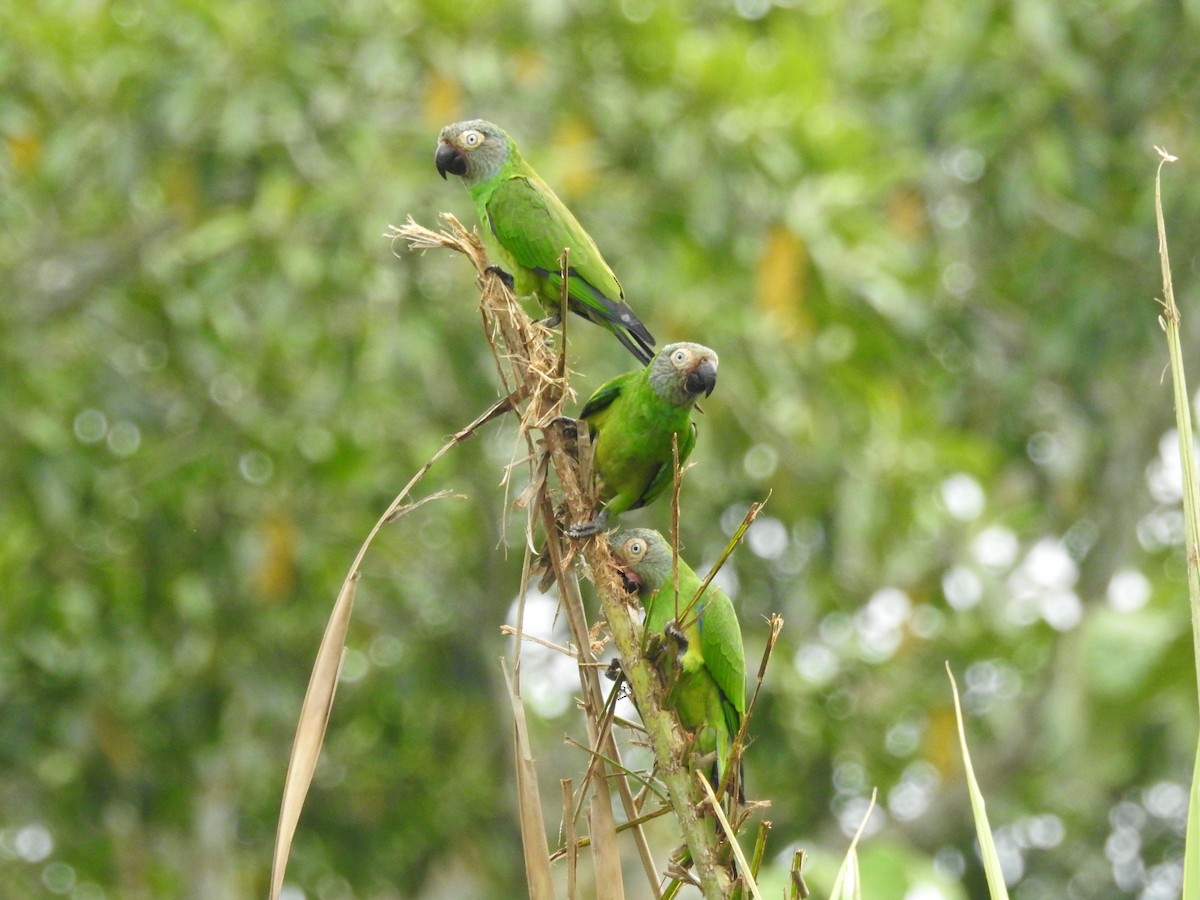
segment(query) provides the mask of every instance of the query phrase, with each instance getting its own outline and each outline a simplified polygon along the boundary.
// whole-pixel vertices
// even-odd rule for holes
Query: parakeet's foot
[[[623,671],[620,659],[619,657],[613,657],[605,671],[605,676],[610,680],[615,682],[623,677]]]
[[[552,329],[558,326],[561,322],[562,318],[561,313],[556,313],[538,321],[537,323],[549,329]]]
[[[564,530],[564,534],[568,537],[574,539],[580,539],[592,536],[600,532],[603,528],[603,524],[598,518],[591,521],[568,526]]]
[[[600,532],[605,528],[607,517],[607,510],[601,510],[591,521],[567,526],[564,530],[564,534],[573,539],[579,539],[591,536]]]
[[[665,640],[662,634],[653,634],[648,635],[646,646],[645,658],[659,665],[665,652]]]
[[[653,653],[662,677],[668,700],[665,705],[675,706],[674,692],[679,683],[682,673],[681,661],[689,644],[688,639],[672,619],[665,625],[661,636],[653,636],[650,643],[649,653]]]
[[[485,272],[492,273],[498,276],[509,290],[513,292],[515,283],[512,275],[504,270],[498,265],[493,264],[486,267]]]
[[[559,416],[551,421],[550,425],[559,428],[565,441],[570,442],[575,442],[578,438],[578,420],[567,416]]]
[[[664,633],[668,639],[672,640],[677,646],[678,655],[682,656],[687,651],[689,644],[687,637],[674,620],[669,620],[664,627]]]

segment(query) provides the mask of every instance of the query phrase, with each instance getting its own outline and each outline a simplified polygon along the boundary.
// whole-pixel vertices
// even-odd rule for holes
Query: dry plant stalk
[[[601,609],[656,757],[657,773],[667,789],[670,806],[681,826],[705,900],[727,897],[735,887],[718,856],[718,832],[699,814],[707,794],[688,771],[688,743],[675,715],[662,707],[663,686],[657,671],[646,657],[636,606],[619,579],[602,535],[577,544],[562,541],[547,486],[546,458],[559,483],[566,516],[571,521],[587,521],[595,507],[589,468],[589,444],[581,437],[577,445],[566,434],[559,421],[569,386],[565,355],[550,352],[544,329],[531,322],[489,265],[479,240],[450,215],[442,215],[449,228],[435,234],[411,221],[391,233],[394,238],[407,240],[414,249],[446,247],[466,254],[476,268],[482,293],[481,304],[485,327],[509,396],[524,399],[518,432],[528,443],[533,464],[533,500],[528,499],[527,554],[539,516],[546,535],[548,556],[575,645],[591,753],[581,792],[591,790],[588,818],[598,897],[623,897],[608,783],[615,782],[654,896],[661,896],[657,872],[640,826],[642,809],[631,794],[612,733],[586,618],[571,555],[581,553],[600,597]],[[709,583],[762,507],[755,503],[704,585]],[[676,483],[673,501],[673,532],[677,536],[679,480],[682,474],[676,450]],[[539,459],[532,434],[539,431],[546,451]],[[764,666],[781,623],[773,621]],[[734,826],[724,822],[731,843],[744,814]],[[739,756],[744,738],[744,727],[734,742]],[[527,558],[521,594],[524,598],[529,567]],[[564,288],[562,322],[568,322]],[[749,871],[739,850],[744,876]]]
[[[357,584],[361,576],[361,566],[370,545],[384,525],[392,522],[432,500],[450,496],[450,492],[441,491],[410,504],[408,497],[431,467],[452,448],[468,438],[489,421],[514,408],[515,398],[510,395],[498,401],[471,423],[452,436],[416,473],[379,518],[360,547],[340,590],[320,644],[303,702],[286,774],[272,862],[270,898],[276,900],[280,894],[295,832],[319,757],[340,671]]]
[[[1178,159],[1161,147],[1154,147],[1160,157],[1155,178],[1155,207],[1163,285],[1162,312],[1158,320],[1167,337],[1183,483],[1183,501],[1185,525],[1187,574],[1192,625],[1194,667],[1200,688],[1200,490],[1197,486],[1197,464],[1193,447],[1194,433],[1191,417],[1191,399],[1187,389],[1180,336],[1181,317],[1174,295],[1162,202],[1161,179],[1163,166]],[[1197,744],[1189,801],[1184,853],[1183,900],[1197,900],[1200,896],[1200,798],[1200,743]]]
[[[548,330],[530,320],[488,261],[479,239],[452,216],[442,214],[446,229],[433,233],[409,219],[404,226],[392,229],[391,238],[407,241],[413,249],[449,248],[465,254],[476,269],[481,294],[480,305],[485,334],[492,348],[502,380],[511,397],[520,397],[518,438],[527,441],[530,460],[539,460],[533,432],[539,432],[547,445],[554,445],[561,435],[553,425],[570,393],[564,355],[551,352]],[[589,768],[590,776],[580,787],[580,792],[590,792],[588,808],[589,838],[597,897],[621,900],[625,894],[616,837],[618,833],[609,786],[610,778],[615,783],[628,820],[637,818],[637,806],[619,763],[619,754],[610,729],[602,726],[601,717],[605,704],[578,582],[558,540],[549,541],[551,565],[559,581],[562,600],[576,650],[589,743],[595,755],[618,764],[610,774],[604,760]],[[532,546],[536,519],[554,520],[546,488],[547,464],[536,461],[531,486],[520,502],[530,510],[526,534],[527,557],[518,606],[513,684],[519,696],[519,651],[522,635],[522,613],[529,572],[528,548]],[[659,896],[657,871],[643,831],[637,826],[633,828],[634,839],[654,897]],[[544,830],[523,824],[523,837],[528,841],[538,832],[538,855],[546,853]]]
[[[468,256],[477,273],[484,333],[493,351],[505,395],[452,437],[412,478],[371,529],[355,557],[336,602],[320,646],[300,716],[284,789],[273,861],[270,897],[279,897],[295,830],[320,752],[338,678],[355,591],[365,553],[382,527],[447,491],[410,503],[408,497],[430,468],[450,450],[491,420],[512,411],[519,415],[518,440],[527,444],[532,480],[517,504],[527,507],[526,554],[514,640],[514,665],[503,667],[514,715],[514,737],[522,834],[530,896],[539,900],[555,897],[537,779],[520,696],[520,650],[523,639],[523,608],[530,570],[530,550],[539,519],[547,536],[549,557],[575,645],[589,742],[590,763],[576,799],[569,781],[562,781],[570,895],[575,893],[576,849],[584,845],[591,849],[596,895],[601,900],[623,900],[624,890],[617,836],[622,831],[631,831],[653,897],[662,897],[660,878],[641,825],[663,811],[642,812],[643,801],[654,791],[651,784],[635,799],[613,735],[611,708],[601,687],[594,645],[571,559],[581,551],[601,597],[602,610],[656,757],[658,772],[687,843],[706,900],[726,897],[731,889],[730,877],[719,861],[716,830],[708,828],[698,811],[706,790],[693,780],[686,765],[688,744],[673,714],[661,708],[662,681],[644,654],[635,606],[619,579],[602,536],[577,545],[565,545],[559,533],[547,484],[548,469],[554,469],[570,519],[583,522],[595,507],[586,442],[577,450],[557,424],[566,398],[571,396],[565,353],[553,354],[547,329],[528,318],[489,261],[477,235],[448,214],[441,215],[445,228],[437,233],[408,220],[404,226],[391,228],[388,237],[407,242],[412,250],[450,249]],[[587,795],[589,836],[576,840],[575,819]],[[618,828],[613,811],[610,784],[616,786],[627,822]],[[753,507],[730,550],[758,510]],[[734,742],[740,755],[745,727]],[[673,515],[677,535],[678,482]]]
[[[514,737],[520,823],[528,889],[531,898],[554,898],[554,892],[550,861],[545,849],[545,828],[537,779],[536,765],[527,728],[523,705],[512,673],[505,666],[504,675],[513,712],[515,729]]]

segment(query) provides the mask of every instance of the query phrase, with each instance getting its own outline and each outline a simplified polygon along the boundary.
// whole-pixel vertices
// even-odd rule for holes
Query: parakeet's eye
[[[468,130],[462,133],[461,140],[463,145],[468,148],[474,148],[480,145],[484,141],[484,136],[480,132],[473,130]]]
[[[673,363],[678,366],[681,366],[687,363],[689,356],[688,352],[681,348],[674,351],[671,357]]]
[[[636,559],[641,557],[645,550],[645,546],[642,540],[638,539],[632,539],[626,545],[626,554],[632,559]]]

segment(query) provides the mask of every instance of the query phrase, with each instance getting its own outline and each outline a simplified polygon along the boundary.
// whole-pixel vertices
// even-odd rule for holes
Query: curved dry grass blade
[[[968,749],[957,686],[950,666],[947,661],[946,670],[951,684],[961,750],[980,851],[990,896],[994,900],[1007,900],[1008,895],[998,856],[986,812],[984,799],[973,770]]]
[[[286,777],[274,851],[270,897],[274,900],[279,897],[295,831],[319,756],[336,689],[358,578],[356,574],[346,580],[333,609],[319,648],[301,710]]]
[[[454,435],[417,471],[376,522],[359,548],[335,604],[321,642],[303,702],[286,776],[272,864],[270,899],[275,900],[279,897],[295,830],[319,755],[331,707],[361,565],[373,540],[383,527],[424,504],[425,500],[410,504],[405,503],[407,497],[428,471],[453,447],[469,437],[482,425],[514,407],[516,396],[510,395],[499,400],[472,422]],[[427,499],[436,499],[447,494],[442,492]]]
[[[434,493],[414,502],[402,505],[393,509],[383,520],[385,524],[390,524],[419,508],[429,502],[450,497],[458,499],[468,499],[467,495],[446,489]]]
[[[534,900],[554,900],[554,890],[535,763],[528,734],[524,710],[514,677],[502,660],[502,667],[514,718],[514,739],[520,824],[529,896]]]

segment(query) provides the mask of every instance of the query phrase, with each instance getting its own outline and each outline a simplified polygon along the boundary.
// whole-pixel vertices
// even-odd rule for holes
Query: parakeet
[[[681,558],[678,563],[678,611],[675,605],[672,546],[659,532],[647,529],[634,529],[609,535],[609,545],[627,583],[637,589],[645,612],[644,627],[649,634],[665,634],[679,645],[677,678],[665,698],[676,711],[683,727],[696,735],[697,748],[702,754],[716,752],[714,787],[722,783],[731,760],[731,749],[746,712],[746,682],[744,652],[739,622],[731,600],[720,588],[711,583],[689,612],[677,621],[701,586],[700,578]],[[740,772],[731,794],[743,802]]]
[[[687,459],[695,444],[696,428],[689,415],[700,394],[710,395],[717,382],[718,357],[715,351],[696,343],[669,344],[657,352],[645,368],[628,372],[602,385],[585,404],[580,415],[592,432],[594,469],[602,481],[600,498],[604,505],[594,520],[565,529],[572,538],[598,533],[609,518],[653,502],[673,481],[672,437],[678,435],[680,463]]]
[[[506,264],[512,268],[514,290],[519,295],[535,295],[549,316],[548,325],[557,324],[560,314],[561,279],[559,259],[565,247],[569,249],[568,305],[571,311],[608,329],[643,364],[653,356],[654,338],[625,302],[622,288],[591,237],[552,190],[523,159],[512,139],[495,124],[477,119],[447,125],[440,132],[434,163],[445,180],[447,172],[461,177],[475,203],[483,228],[494,236]]]

